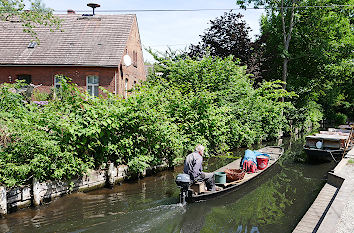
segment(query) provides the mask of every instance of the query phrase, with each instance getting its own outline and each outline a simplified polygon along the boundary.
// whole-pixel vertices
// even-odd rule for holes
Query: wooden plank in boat
[[[312,135],[306,136],[306,139],[316,139],[320,140],[322,139],[336,141],[345,140],[349,137],[348,136],[338,135],[319,134],[315,134],[317,135]]]
[[[281,148],[275,147],[267,147],[257,150],[255,151],[257,151],[271,155],[270,156],[270,162],[276,160],[282,152]],[[240,158],[214,171],[215,172],[223,172],[227,169],[240,169],[240,163],[242,159],[243,158]]]
[[[338,126],[340,129],[351,130],[352,128],[352,126],[350,125],[340,125]]]
[[[277,161],[282,152],[282,148],[272,147],[266,147],[259,150],[255,150],[257,151],[271,155],[270,156],[270,160],[269,160],[267,168],[263,170],[257,170],[257,172],[253,173],[246,173],[243,179],[241,180],[236,181],[228,183],[222,185],[218,184],[218,185],[223,187],[225,188],[233,185],[242,183],[246,182],[255,176],[259,175],[260,173],[264,171]],[[225,166],[215,171],[216,172],[223,172],[227,169],[240,169],[240,166],[241,158],[240,158]]]
[[[347,133],[351,133],[351,130],[349,129],[340,129],[332,128],[328,128],[328,132],[336,132]]]
[[[320,134],[329,135],[336,135],[345,136],[349,136],[350,134],[350,132],[346,132],[334,131],[320,131],[319,135]]]
[[[257,173],[246,173],[244,178],[241,180],[236,181],[224,184],[225,185],[221,185],[225,188],[233,185],[240,184],[246,182],[255,176],[256,176],[260,173],[259,172]]]
[[[223,172],[227,169],[240,169],[240,167],[241,157],[240,159],[236,159],[236,160],[228,164],[227,165],[220,168],[214,171],[215,172]]]

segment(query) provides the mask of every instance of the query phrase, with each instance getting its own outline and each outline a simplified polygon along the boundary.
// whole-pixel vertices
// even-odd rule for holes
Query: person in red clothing
[[[202,171],[202,166],[203,158],[205,147],[201,145],[197,145],[194,152],[188,155],[185,160],[184,165],[184,173],[190,175],[191,180],[194,182],[200,181],[204,181],[209,191],[215,191],[215,186],[214,173],[206,173]]]

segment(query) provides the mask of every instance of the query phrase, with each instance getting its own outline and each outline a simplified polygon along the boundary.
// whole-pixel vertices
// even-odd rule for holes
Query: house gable
[[[137,21],[136,17],[135,17],[131,26],[130,32],[127,40],[125,49],[123,54],[121,58],[121,62],[119,67],[118,82],[118,92],[123,93],[123,97],[126,89],[130,89],[141,82],[146,80],[146,75],[144,67],[144,61],[141,43],[139,30]],[[129,55],[132,60],[132,64],[130,66],[126,66],[123,61],[123,55]]]

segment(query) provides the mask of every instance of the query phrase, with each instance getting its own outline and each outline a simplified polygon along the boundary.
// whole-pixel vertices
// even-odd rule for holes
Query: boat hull
[[[341,149],[332,150],[326,149],[308,148],[304,147],[305,153],[307,154],[308,158],[310,161],[319,162],[326,162],[337,161],[341,159],[344,152],[344,151],[345,150]]]
[[[257,179],[262,178],[267,179],[269,176],[269,179],[274,176],[275,173],[280,172],[282,168],[278,164],[274,164],[271,169],[267,169],[266,171],[262,172],[262,174],[254,177],[246,182],[239,185],[232,186],[224,189],[220,191],[210,193],[202,195],[195,195],[190,192],[188,197],[187,195],[186,200],[186,202],[191,203],[195,202],[204,201],[215,198],[219,198],[231,192],[235,192],[243,188],[251,188],[258,184]]]
[[[222,189],[223,190],[212,192],[208,192],[200,194],[193,194],[193,192],[188,192],[186,199],[186,201],[190,203],[193,202],[205,200],[219,196],[227,193],[231,191],[234,191],[248,184],[254,183],[252,181],[264,174],[268,171],[275,166],[279,159],[283,154],[284,150],[280,147],[274,147],[268,146],[257,151],[270,154],[274,159],[269,161],[269,166],[263,170],[259,170],[255,173],[250,174],[246,174],[244,180],[227,186]],[[241,159],[239,159],[215,171],[216,172],[224,171],[226,169],[239,169]]]

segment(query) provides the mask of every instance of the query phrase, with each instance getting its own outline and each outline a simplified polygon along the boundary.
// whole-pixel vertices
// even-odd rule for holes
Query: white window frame
[[[53,77],[54,88],[55,90],[59,90],[62,86],[61,79],[64,78],[65,78],[65,76],[60,74],[58,74]],[[55,76],[63,76],[61,77],[60,78],[58,82],[57,82],[56,78],[58,78]]]
[[[87,75],[86,78],[86,89],[89,95],[92,97],[98,97],[99,94],[98,94],[97,95],[97,96],[94,95],[94,90],[96,86],[97,88],[97,93],[98,93],[99,93],[99,88],[98,90],[99,84],[99,76],[97,75]],[[90,83],[88,82],[90,77],[94,77],[98,79],[97,82],[98,83]],[[92,87],[93,93],[90,93],[89,90],[89,86],[91,86]]]

